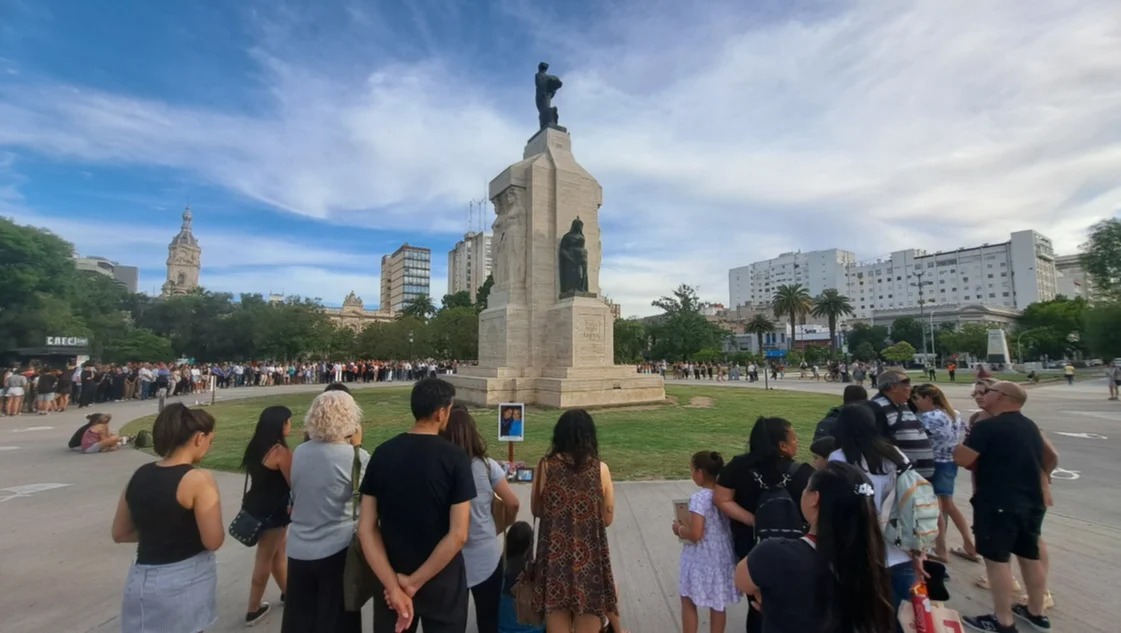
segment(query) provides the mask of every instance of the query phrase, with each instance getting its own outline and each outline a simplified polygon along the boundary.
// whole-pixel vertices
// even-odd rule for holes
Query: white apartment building
[[[122,285],[131,293],[136,293],[138,289],[138,268],[133,266],[124,266],[116,262],[103,257],[93,256],[76,256],[74,262],[77,270],[95,272],[112,278]]]
[[[855,254],[838,248],[818,251],[784,253],[775,258],[729,270],[730,304],[732,309],[745,305],[770,304],[778,285],[800,284],[808,288],[811,295],[815,296],[830,288],[843,290],[847,288],[846,272],[855,262]]]
[[[1056,294],[1060,294],[1070,299],[1081,297],[1088,301],[1094,301],[1094,290],[1092,281],[1082,266],[1081,261],[1081,254],[1059,256],[1055,258],[1056,278]]]
[[[448,254],[448,294],[454,294],[460,291],[468,291],[474,301],[477,290],[482,286],[491,271],[491,235],[480,232],[468,232],[463,237]]]
[[[831,258],[824,263],[818,259],[797,261],[798,254],[785,254],[774,259],[731,270],[729,274],[732,305],[744,303],[746,298],[753,303],[768,303],[778,285],[801,282],[814,297],[827,287],[834,287],[850,298],[857,319],[875,319],[878,312],[904,313],[921,305],[928,311],[934,306],[953,306],[953,310],[969,304],[1019,310],[1034,302],[1054,299],[1057,290],[1055,258],[1050,239],[1034,231],[1025,230],[1012,233],[1009,241],[930,254],[920,249],[899,250],[872,262],[852,263],[830,270]],[[815,271],[827,270],[832,285],[821,285],[824,280]],[[814,253],[852,253],[835,250]]]

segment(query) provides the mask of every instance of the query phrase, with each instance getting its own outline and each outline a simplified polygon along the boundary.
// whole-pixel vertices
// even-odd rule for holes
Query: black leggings
[[[478,633],[497,633],[499,605],[503,579],[503,568],[501,560],[491,576],[482,582],[470,588],[474,601]]]
[[[281,631],[285,633],[361,633],[361,612],[345,612],[343,596],[343,573],[348,547],[335,554],[319,560],[299,560],[288,557],[288,580]]]

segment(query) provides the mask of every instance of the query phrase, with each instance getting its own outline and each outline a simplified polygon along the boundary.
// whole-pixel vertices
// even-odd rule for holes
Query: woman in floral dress
[[[613,488],[608,466],[599,460],[595,426],[591,416],[581,408],[563,412],[554,428],[552,446],[537,468],[531,504],[533,515],[541,520],[536,557],[536,581],[533,604],[538,611],[545,614],[546,632],[597,633],[604,617],[617,611],[617,596],[611,567],[606,530],[613,520],[614,508]]]

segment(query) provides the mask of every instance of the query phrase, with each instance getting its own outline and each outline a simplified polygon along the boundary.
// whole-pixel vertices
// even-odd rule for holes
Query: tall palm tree
[[[412,316],[423,321],[427,321],[430,317],[434,316],[437,310],[430,296],[426,294],[422,294],[408,300],[403,307],[399,315],[402,316]]]
[[[757,313],[744,325],[746,333],[755,334],[757,341],[757,348],[760,354],[763,354],[763,338],[764,334],[775,331],[775,323],[766,315],[762,313]]]
[[[855,314],[851,301],[848,297],[839,293],[837,289],[826,289],[817,297],[813,299],[812,315],[816,317],[825,317],[828,321],[831,349],[836,352],[836,332],[838,319],[844,316],[851,316]]]
[[[788,343],[788,352],[793,350],[796,337],[796,326],[799,320],[809,314],[813,306],[813,301],[807,289],[800,284],[779,285],[772,300],[772,307],[776,317],[789,317],[791,328],[791,337]]]

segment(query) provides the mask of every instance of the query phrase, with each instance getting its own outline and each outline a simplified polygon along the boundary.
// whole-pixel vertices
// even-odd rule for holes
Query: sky
[[[0,216],[51,229],[81,252],[141,267],[141,291],[159,292],[169,243],[189,202],[203,253],[202,286],[214,291],[298,294],[338,306],[352,289],[376,307],[381,257],[406,242],[433,249],[432,294],[438,300],[446,290],[446,254],[465,231],[493,221],[493,206],[469,220],[471,201],[484,199],[488,181],[516,160],[537,126],[531,78],[540,60],[565,84],[555,99],[578,161],[603,185],[601,288],[631,316],[657,313],[649,303],[683,283],[696,287],[704,301],[728,302],[728,269],[791,251],[844,247],[866,261],[907,247],[933,251],[1003,241],[1015,230],[1034,229],[1050,237],[1061,254],[1075,252],[1094,222],[1117,215],[1121,205],[1121,13],[1115,0],[867,1],[605,0],[546,3],[530,0],[247,0],[238,2],[34,0],[0,0]]]

